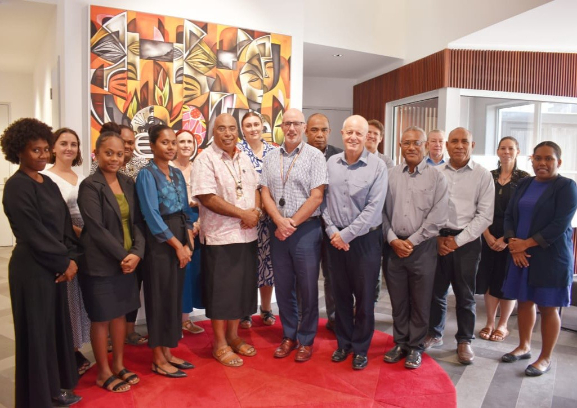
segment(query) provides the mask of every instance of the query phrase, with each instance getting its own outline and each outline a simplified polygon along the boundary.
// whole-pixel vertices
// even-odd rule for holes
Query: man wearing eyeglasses
[[[315,113],[308,118],[306,130],[307,143],[319,149],[324,155],[326,160],[334,155],[343,151],[342,149],[328,144],[328,139],[331,131],[328,118],[324,115],[319,113]],[[335,307],[334,298],[330,281],[331,277],[328,258],[328,248],[331,244],[325,235],[323,238],[321,252],[321,268],[324,280],[324,293],[326,309],[328,320],[326,326],[327,329],[334,331],[335,321]]]
[[[389,171],[389,183],[383,220],[383,233],[392,248],[385,271],[385,277],[392,304],[394,347],[385,354],[384,361],[390,363],[396,363],[406,356],[405,368],[415,369],[421,366],[424,339],[427,333],[433,286],[437,261],[437,247],[436,238],[440,228],[444,226],[448,215],[448,186],[444,175],[429,165],[425,158],[425,132],[419,127],[409,127],[402,133],[400,146],[404,162]]]
[[[311,358],[318,325],[318,281],[321,250],[322,232],[319,207],[323,199],[324,187],[328,183],[326,165],[322,152],[304,142],[303,138],[306,128],[303,113],[295,109],[288,109],[284,114],[282,125],[284,136],[284,143],[276,151],[265,156],[261,177],[263,204],[272,221],[270,231],[275,234],[271,237],[271,255],[275,277],[276,294],[281,322],[283,326],[283,340],[274,353],[275,358],[286,358],[294,348],[298,348],[295,358],[297,362],[307,361]],[[302,318],[299,325],[299,316],[296,297],[296,290],[300,293]]]
[[[330,184],[327,188],[325,202],[321,205],[325,227],[325,233],[330,239],[329,260],[332,277],[331,282],[335,298],[336,312],[336,321],[335,332],[339,346],[332,356],[332,362],[344,362],[349,354],[353,353],[352,368],[356,370],[363,370],[368,364],[367,354],[374,331],[374,305],[375,289],[380,269],[383,238],[382,231],[382,211],[385,200],[387,187],[387,170],[384,162],[365,148],[365,143],[368,130],[368,123],[362,116],[354,115],[346,120],[341,131],[343,142],[345,147],[344,151],[330,158],[327,164]]]
[[[451,284],[456,298],[456,310],[458,330],[455,336],[458,344],[457,353],[459,362],[464,365],[473,364],[474,354],[471,344],[474,334],[475,319],[476,315],[474,298],[476,275],[481,253],[481,235],[492,223],[493,217],[495,188],[491,173],[480,165],[470,159],[475,144],[470,133],[467,129],[460,127],[450,132],[446,145],[449,156],[449,162],[438,167],[446,178],[449,186],[449,211],[447,221],[441,230],[437,242],[439,256],[434,283],[429,325],[429,332],[425,341],[425,348],[442,346],[447,306],[447,294]]]

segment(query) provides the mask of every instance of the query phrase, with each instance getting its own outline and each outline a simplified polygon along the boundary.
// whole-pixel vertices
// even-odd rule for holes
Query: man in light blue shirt
[[[426,157],[427,163],[432,166],[438,166],[445,163],[444,155],[445,131],[436,129],[429,132],[427,136],[427,141],[425,146],[428,153]]]
[[[332,277],[331,281],[336,308],[336,325],[335,330],[339,348],[332,354],[332,362],[343,362],[350,353],[354,354],[352,365],[355,370],[364,369],[368,363],[367,354],[374,331],[374,307],[375,289],[380,269],[381,255],[383,239],[381,228],[382,220],[382,211],[387,191],[387,172],[385,163],[377,156],[371,153],[364,147],[368,130],[368,122],[360,116],[351,116],[345,122],[341,131],[345,148],[344,152],[335,155],[328,160],[329,185],[326,190],[325,200],[321,206],[326,235],[330,238],[329,261]]]

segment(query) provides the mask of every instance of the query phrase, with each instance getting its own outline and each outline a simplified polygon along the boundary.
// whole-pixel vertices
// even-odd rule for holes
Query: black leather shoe
[[[358,355],[358,354],[354,356],[352,363],[352,368],[355,370],[361,370],[365,368],[368,364],[368,360],[366,356]]]
[[[341,349],[339,348],[333,352],[331,359],[334,362],[341,362],[345,361],[347,357],[351,352],[351,350],[347,350]]]
[[[384,356],[383,360],[388,363],[395,363],[399,361],[404,357],[405,357],[407,353],[406,352],[400,345],[395,345],[395,347],[387,352]]]
[[[182,363],[169,362],[171,365],[181,370],[192,369],[196,367],[191,363],[184,360],[183,361]]]
[[[413,349],[412,348],[408,354],[405,361],[405,368],[412,369],[414,369],[419,368],[422,362],[422,355],[421,351]]]
[[[77,403],[83,398],[75,394],[72,391],[61,389],[58,396],[52,398],[53,402],[53,405],[59,407],[64,406],[64,407],[72,405]]]

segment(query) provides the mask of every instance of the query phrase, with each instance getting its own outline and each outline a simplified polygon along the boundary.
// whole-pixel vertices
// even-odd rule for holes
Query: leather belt
[[[455,236],[461,233],[464,230],[457,230],[446,228],[442,228],[439,232],[440,236],[442,237]]]

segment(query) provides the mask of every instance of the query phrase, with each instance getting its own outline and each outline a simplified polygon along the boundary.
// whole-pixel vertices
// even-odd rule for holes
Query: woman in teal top
[[[140,308],[138,287],[135,270],[144,253],[143,221],[139,210],[133,181],[127,176],[117,173],[123,162],[124,148],[122,138],[115,132],[105,132],[100,135],[96,143],[96,155],[99,165],[95,173],[84,180],[79,187],[78,205],[85,224],[81,234],[81,241],[86,248],[85,255],[86,261],[82,268],[79,276],[86,309],[92,322],[91,333],[91,340],[98,370],[96,384],[112,392],[125,392],[140,381],[138,376],[124,367],[123,360],[123,351],[126,329],[125,313]],[[112,343],[112,367],[108,363],[107,340],[109,326]]]
[[[196,219],[190,208],[185,181],[181,171],[168,165],[176,153],[176,135],[167,125],[157,125],[149,129],[150,145],[155,158],[139,172],[136,185],[142,213],[146,222],[146,258],[144,264],[144,292],[149,338],[148,344],[153,350],[153,358],[152,371],[160,375],[175,378],[187,376],[181,369],[192,369],[194,365],[172,355],[170,349],[176,347],[182,335],[181,327],[182,313],[182,292],[186,266],[191,260],[194,239],[193,234],[193,224]]]

